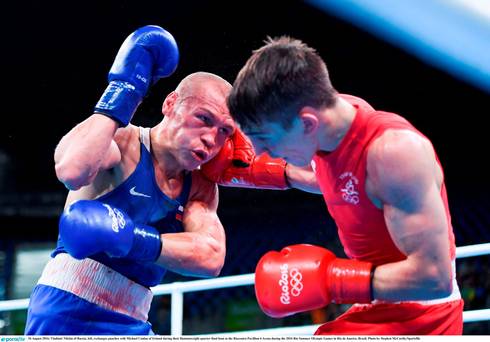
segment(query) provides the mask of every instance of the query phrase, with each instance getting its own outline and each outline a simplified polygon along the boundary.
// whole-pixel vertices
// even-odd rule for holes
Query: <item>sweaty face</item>
[[[258,126],[247,129],[244,133],[250,138],[254,146],[256,153],[259,154],[266,151],[271,157],[284,159],[289,163],[298,166],[305,166],[310,164],[316,150],[310,140],[304,133],[304,128],[301,121],[297,119],[290,128],[286,130],[280,123],[265,122]]]
[[[226,97],[220,92],[215,92],[208,90],[207,92],[193,95],[183,98],[179,98],[175,107],[175,124],[173,132],[174,145],[178,150],[177,157],[186,170],[192,170],[211,159],[218,153],[227,138],[233,134],[235,128],[235,124],[228,111],[225,100]]]

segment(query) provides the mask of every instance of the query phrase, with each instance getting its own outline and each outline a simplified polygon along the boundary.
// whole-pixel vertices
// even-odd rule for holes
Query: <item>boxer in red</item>
[[[256,180],[266,174],[280,181],[271,181],[273,189],[289,186],[323,195],[330,214],[337,224],[339,235],[348,259],[338,258],[325,248],[308,245],[289,246],[278,252],[272,251],[262,257],[256,268],[256,293],[259,304],[265,313],[273,317],[281,317],[324,306],[331,302],[354,304],[348,311],[336,319],[321,326],[315,334],[392,335],[461,334],[463,302],[455,279],[455,245],[442,168],[431,142],[405,119],[396,114],[376,110],[360,98],[339,94],[331,84],[326,66],[315,50],[298,40],[282,37],[269,40],[264,46],[254,52],[240,72],[228,99],[229,111],[250,141],[237,131],[233,139],[236,145],[226,146],[204,169],[210,177],[224,185],[264,187],[264,183]],[[281,157],[285,162],[274,162],[274,173],[261,166],[259,172],[254,162],[262,159],[264,151],[272,157]]]

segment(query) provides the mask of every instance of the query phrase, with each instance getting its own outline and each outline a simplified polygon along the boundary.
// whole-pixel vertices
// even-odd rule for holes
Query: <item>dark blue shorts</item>
[[[129,316],[108,310],[87,301],[73,294],[50,286],[42,285],[37,285],[31,294],[25,331],[25,335],[154,335],[150,323],[137,320]]]

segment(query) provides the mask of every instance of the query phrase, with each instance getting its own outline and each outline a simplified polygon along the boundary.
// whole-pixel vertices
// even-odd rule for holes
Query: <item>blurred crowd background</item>
[[[258,48],[267,36],[289,35],[301,39],[318,50],[329,68],[333,84],[339,92],[360,96],[379,109],[400,113],[432,140],[444,167],[457,246],[490,242],[490,186],[487,163],[489,146],[487,121],[489,92],[430,64],[362,29],[302,1],[254,1],[224,3],[216,1],[92,1],[76,2],[23,0],[6,4],[0,15],[4,26],[3,49],[2,123],[0,129],[0,300],[27,298],[48,259],[57,239],[57,221],[63,207],[67,191],[56,179],[53,166],[53,150],[63,134],[88,116],[106,85],[106,76],[119,47],[126,36],[140,26],[151,24],[159,25],[170,31],[177,40],[181,53],[180,66],[174,75],[157,83],[139,109],[133,121],[137,125],[152,126],[161,120],[160,105],[164,98],[185,75],[199,70],[213,72],[232,82],[253,49]],[[343,251],[338,241],[335,225],[328,215],[322,197],[293,190],[275,191],[221,188],[219,214],[227,232],[227,257],[221,276],[252,273],[258,260],[266,251],[297,243],[310,243],[326,246],[341,256]],[[348,307],[333,304],[323,309],[282,319],[267,318],[256,304],[252,285],[223,290],[203,291],[185,295],[183,331],[186,335],[321,323],[336,317]],[[490,269],[489,256],[457,260],[457,277],[467,310],[490,308]],[[170,300],[168,295],[154,298],[149,320],[158,334],[170,334]],[[26,312],[0,312],[0,334],[22,334]],[[490,322],[465,323],[465,334],[490,334]],[[170,273],[163,282],[183,281],[191,279]]]

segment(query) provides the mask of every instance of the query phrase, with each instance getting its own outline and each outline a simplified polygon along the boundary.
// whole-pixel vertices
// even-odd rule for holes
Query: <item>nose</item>
[[[201,136],[201,140],[206,148],[210,149],[214,147],[216,145],[217,129],[214,128],[207,131],[203,134]]]

